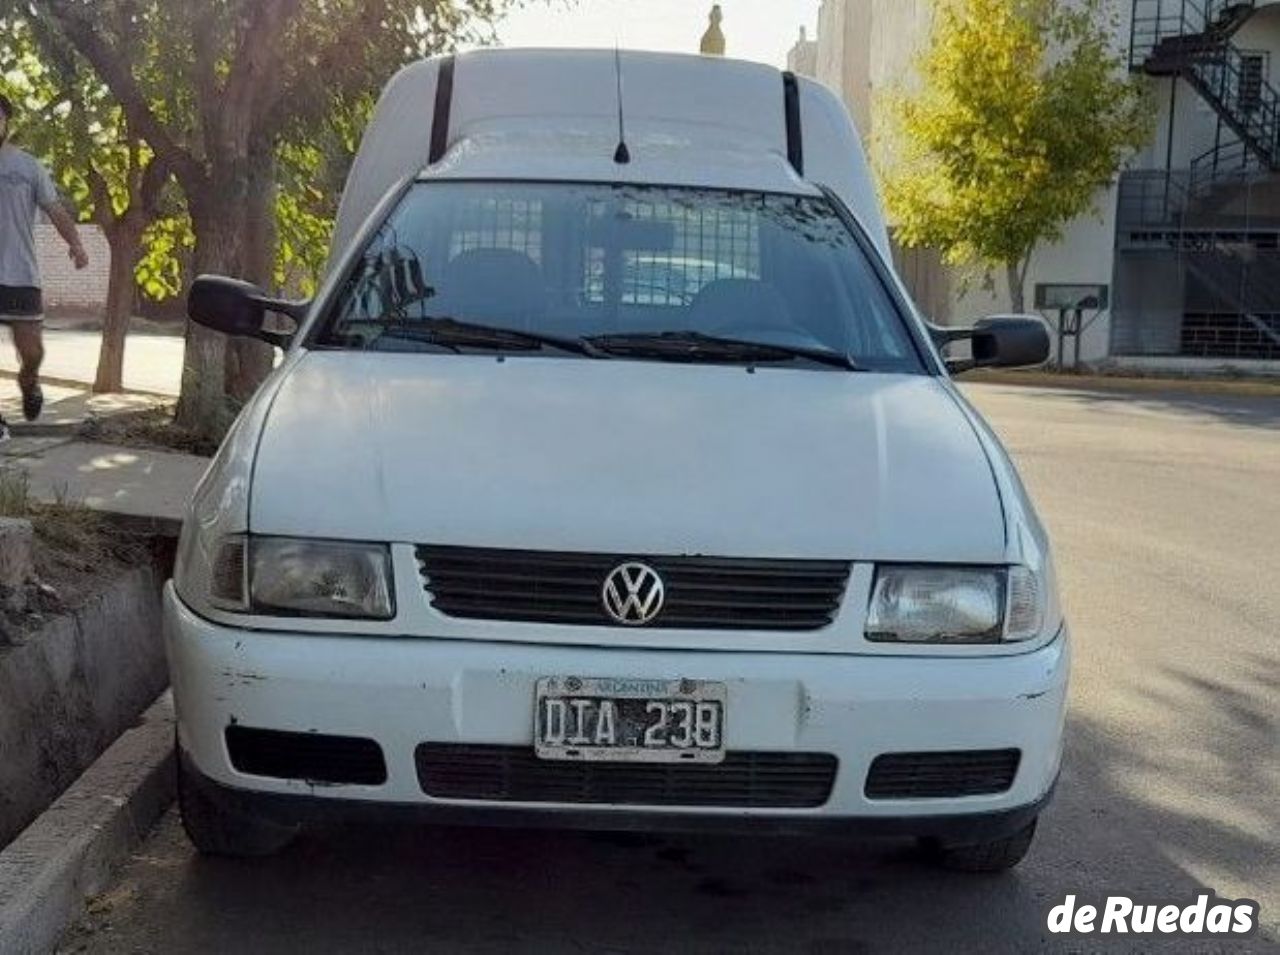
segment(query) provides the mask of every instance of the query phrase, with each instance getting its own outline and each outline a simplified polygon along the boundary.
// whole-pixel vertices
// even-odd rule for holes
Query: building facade
[[[805,27],[801,26],[798,40],[789,52],[787,59],[787,69],[795,74],[811,77],[815,76],[817,71],[817,61],[818,45],[816,41],[809,38]]]
[[[55,314],[99,316],[106,307],[110,267],[110,247],[98,226],[81,223],[78,227],[91,264],[85,269],[78,272],[68,257],[66,244],[51,224],[41,216],[35,230],[36,253],[43,284],[43,297],[46,311]]]
[[[1158,114],[1152,138],[1097,197],[1093,210],[1070,224],[1060,242],[1038,248],[1028,270],[1027,295],[1055,325],[1061,318],[1060,305],[1084,299],[1082,333],[1063,347],[1067,365],[1078,351],[1081,361],[1192,368],[1223,365],[1280,374],[1280,69],[1280,0],[1112,0],[1116,46],[1131,71],[1148,76]],[[876,99],[889,88],[910,90],[918,57],[928,45],[938,0],[823,0],[814,54],[796,59],[795,69],[811,61],[813,77],[842,93],[866,140],[875,143]],[[994,291],[964,281],[926,252],[901,253],[899,265],[922,310],[941,322],[962,322],[1010,307],[1002,278]]]

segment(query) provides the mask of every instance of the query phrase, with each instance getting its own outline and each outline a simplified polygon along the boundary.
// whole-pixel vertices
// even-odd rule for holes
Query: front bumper
[[[950,658],[635,650],[468,641],[251,632],[214,624],[193,614],[168,586],[165,595],[165,631],[178,716],[179,743],[190,774],[225,800],[248,801],[279,817],[303,818],[315,811],[414,812],[449,822],[637,828],[726,828],[819,829],[889,835],[933,835],[955,841],[988,839],[1018,829],[1035,815],[1052,790],[1060,759],[1069,653],[1066,635],[1026,655]],[[729,751],[827,753],[839,760],[830,798],[817,808],[777,809],[502,802],[431,798],[420,785],[413,753],[424,742],[532,747],[534,684],[539,677],[559,674],[717,680],[728,684],[726,745]],[[386,756],[386,781],[379,785],[334,785],[243,774],[232,766],[224,734],[229,726],[374,739]],[[868,799],[863,790],[871,760],[883,753],[1018,748],[1022,756],[1010,789],[999,794],[950,798]]]

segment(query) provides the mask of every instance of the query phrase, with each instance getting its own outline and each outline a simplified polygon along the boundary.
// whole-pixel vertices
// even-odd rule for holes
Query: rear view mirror
[[[975,323],[972,343],[973,359],[979,366],[1012,368],[1034,366],[1046,362],[1050,356],[1051,346],[1050,334],[1045,321],[1037,316],[1023,315],[990,316]]]
[[[947,368],[955,375],[975,368],[1007,368],[1028,367],[1042,364],[1050,358],[1051,342],[1048,326],[1042,318],[1032,315],[998,315],[981,319],[971,328],[949,328],[934,326],[930,330],[939,347],[961,340],[969,340],[971,344],[971,357],[966,359],[946,359]]]
[[[265,328],[265,320],[267,311],[280,313],[298,322],[305,316],[309,303],[272,299],[256,286],[241,280],[220,276],[200,276],[193,283],[188,296],[188,314],[192,321],[228,335],[258,338],[281,348],[287,347],[292,336],[287,333]]]

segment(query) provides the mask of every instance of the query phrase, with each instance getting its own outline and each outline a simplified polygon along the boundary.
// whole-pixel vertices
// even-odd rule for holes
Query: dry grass
[[[0,472],[0,517],[28,517],[30,508],[29,476],[25,470],[17,468],[2,468]]]
[[[147,542],[140,536],[124,531],[99,513],[60,494],[52,504],[31,499],[27,472],[20,468],[0,468],[0,517],[24,518],[31,522],[34,533],[33,559],[37,580],[32,583],[30,609],[26,614],[9,614],[7,623],[20,628],[38,621],[41,615],[74,609],[125,568],[145,562],[149,557]]]
[[[88,440],[136,448],[173,451],[209,457],[217,452],[217,443],[181,428],[173,422],[173,406],[167,405],[87,420],[80,430],[80,436]]]

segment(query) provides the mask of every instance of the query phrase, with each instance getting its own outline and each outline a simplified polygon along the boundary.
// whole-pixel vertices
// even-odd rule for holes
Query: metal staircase
[[[1214,151],[1229,149],[1238,143],[1247,159],[1268,171],[1280,171],[1280,94],[1263,76],[1257,60],[1232,43],[1236,32],[1254,11],[1256,0],[1134,0],[1130,62],[1131,68],[1152,75],[1182,78],[1214,109],[1221,125],[1235,135],[1235,140],[1224,140],[1219,134]],[[1229,168],[1212,155],[1203,161],[1205,168]]]
[[[1256,357],[1280,357],[1280,254],[1274,247],[1275,236],[1262,236],[1213,214],[1237,187],[1280,171],[1280,94],[1267,80],[1259,58],[1242,50],[1232,40],[1255,9],[1256,0],[1134,0],[1129,68],[1151,75],[1183,79],[1213,110],[1219,120],[1213,146],[1192,161],[1189,171],[1131,173],[1122,178],[1120,201],[1127,249],[1175,251],[1189,270],[1233,315],[1200,316],[1200,323],[1187,325],[1203,336],[1214,322],[1235,321],[1234,340],[1256,339]]]
[[[1187,253],[1184,258],[1188,270],[1227,307],[1219,314],[1197,316],[1195,321],[1183,321],[1184,351],[1200,350],[1209,356],[1216,353],[1212,348],[1196,348],[1196,343],[1185,341],[1190,335],[1205,338],[1209,332],[1215,332],[1214,337],[1230,342],[1237,357],[1268,359],[1280,358],[1280,255],[1277,251],[1235,247],[1221,243]],[[1240,308],[1241,303],[1248,303],[1249,308]]]

